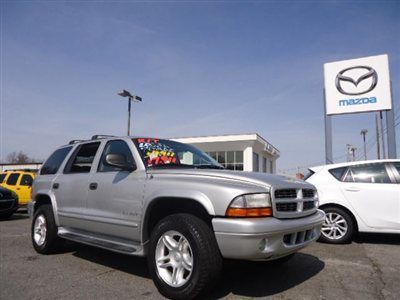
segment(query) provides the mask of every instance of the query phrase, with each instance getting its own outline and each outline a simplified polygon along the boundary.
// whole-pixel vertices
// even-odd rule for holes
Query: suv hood
[[[249,183],[261,186],[273,187],[274,189],[281,188],[308,188],[315,189],[312,185],[304,181],[296,180],[288,177],[277,175],[263,173],[253,172],[235,171],[225,170],[203,169],[153,169],[146,172],[149,174],[181,175],[194,176],[205,176],[230,180],[233,180],[242,182]]]

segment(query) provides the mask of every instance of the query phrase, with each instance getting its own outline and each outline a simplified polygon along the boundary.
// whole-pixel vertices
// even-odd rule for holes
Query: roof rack
[[[71,140],[71,142],[70,140],[68,144],[71,144],[69,145],[81,142],[85,141],[83,140]]]
[[[112,137],[116,137],[112,135],[93,135],[91,139],[92,140],[94,140],[103,138]]]

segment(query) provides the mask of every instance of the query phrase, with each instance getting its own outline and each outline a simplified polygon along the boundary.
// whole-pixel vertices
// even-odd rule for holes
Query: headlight
[[[316,191],[315,194],[315,204],[316,208],[318,208],[320,204],[319,199],[319,192]]]
[[[233,199],[228,208],[226,212],[226,216],[231,217],[263,217],[272,216],[271,198],[269,193],[260,193],[256,194],[248,194],[239,196]]]

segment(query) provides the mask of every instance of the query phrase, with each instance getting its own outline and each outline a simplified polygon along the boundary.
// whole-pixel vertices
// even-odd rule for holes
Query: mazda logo
[[[335,84],[338,91],[343,94],[348,95],[359,95],[367,93],[371,91],[376,87],[378,80],[378,76],[376,71],[372,67],[366,66],[355,66],[344,69],[338,73],[335,80]],[[359,84],[365,80],[370,79],[368,78],[372,78],[371,83],[368,88],[361,91],[355,92],[346,91],[342,86],[342,81],[350,82],[357,88]],[[357,78],[353,78],[343,74],[351,70],[361,70],[361,71],[365,70],[364,74],[363,74]]]

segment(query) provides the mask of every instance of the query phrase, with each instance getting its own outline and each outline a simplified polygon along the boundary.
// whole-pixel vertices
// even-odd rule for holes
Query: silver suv
[[[33,185],[33,200],[29,205],[30,214],[33,218],[31,230],[33,246],[38,253],[46,254],[58,251],[66,239],[130,255],[147,256],[150,273],[159,291],[166,297],[177,299],[193,298],[204,292],[216,282],[222,267],[222,258],[250,260],[270,260],[285,261],[300,249],[318,239],[325,214],[317,209],[318,201],[317,192],[311,184],[269,174],[227,171],[209,156],[193,146],[163,139],[101,136],[94,136],[91,140],[73,141],[57,150],[47,159]]]

